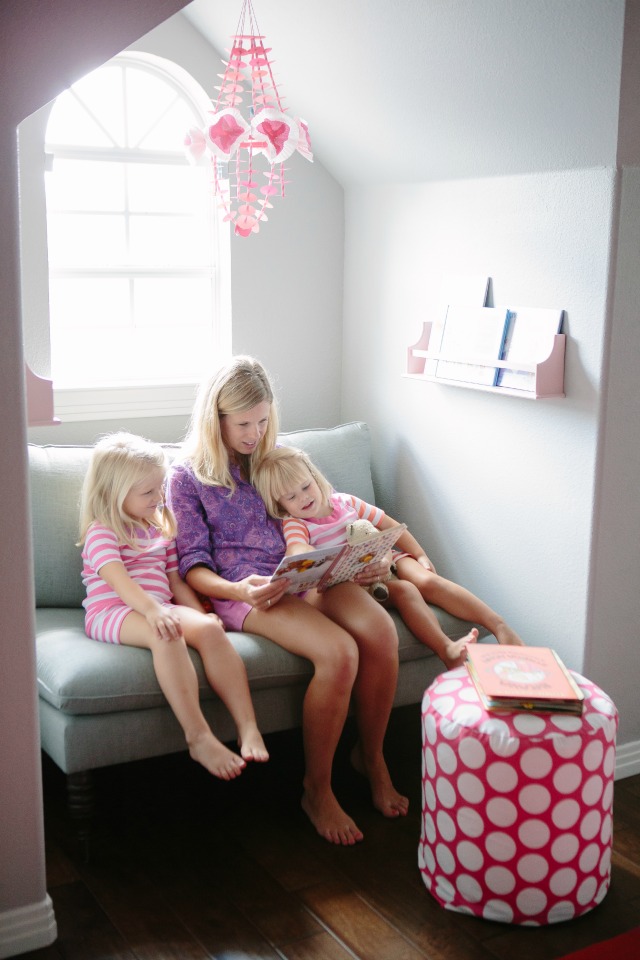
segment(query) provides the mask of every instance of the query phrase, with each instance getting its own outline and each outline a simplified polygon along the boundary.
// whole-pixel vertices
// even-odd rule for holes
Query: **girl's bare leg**
[[[245,619],[243,629],[267,637],[290,651],[311,661],[315,671],[306,691],[303,706],[303,733],[306,767],[303,785],[302,807],[319,834],[333,844],[353,845],[364,837],[353,820],[344,811],[334,795],[331,784],[332,766],[338,742],[346,719],[350,698],[358,667],[358,649],[352,638],[342,629],[322,615],[309,604],[295,597],[285,596],[266,612],[253,608]]]
[[[156,676],[163,692],[183,730],[191,757],[205,767],[212,774],[226,781],[238,776],[246,765],[245,760],[230,750],[214,736],[200,708],[197,678],[184,638],[169,641],[157,639],[143,616],[133,610],[123,621],[119,640],[123,644],[151,649]]]
[[[442,661],[449,670],[462,664],[466,658],[466,649],[468,644],[477,642],[478,632],[474,627],[466,636],[458,640],[453,640],[444,633],[433,610],[426,603],[415,584],[407,580],[392,580],[387,583],[389,591],[389,599],[385,605],[397,609],[403,621],[420,641],[431,649]]]
[[[343,583],[315,596],[319,609],[351,634],[359,649],[359,669],[353,689],[359,735],[359,741],[352,753],[354,767],[369,778],[374,806],[386,817],[406,815],[408,808],[408,799],[400,794],[393,785],[383,753],[383,745],[397,684],[398,664],[398,637],[392,621],[385,610],[361,587],[354,583]]]
[[[190,608],[179,606],[178,611],[187,644],[199,652],[210,685],[226,706],[234,720],[238,733],[238,742],[243,760],[262,762],[268,760],[269,755],[257,725],[244,663],[217,619]]]
[[[458,618],[481,625],[491,632],[501,644],[525,645],[518,635],[502,618],[485,603],[465,588],[427,570],[413,558],[407,557],[397,561],[397,572],[400,580],[408,580],[416,585],[425,601],[435,604]]]

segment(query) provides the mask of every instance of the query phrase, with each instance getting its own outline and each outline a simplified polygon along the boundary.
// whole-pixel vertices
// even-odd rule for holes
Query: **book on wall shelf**
[[[536,711],[582,715],[584,695],[556,652],[550,647],[528,647],[486,644],[473,644],[468,646],[466,664],[468,671],[485,708],[488,712],[509,709]]]
[[[271,581],[285,579],[290,580],[286,593],[299,593],[316,588],[321,591],[342,582],[350,580],[361,570],[371,563],[381,560],[407,528],[406,524],[399,524],[393,527],[373,534],[360,544],[318,548],[283,558],[271,577]]]
[[[564,310],[536,308],[510,308],[506,335],[501,358],[509,363],[509,367],[498,370],[496,385],[500,387],[531,392],[535,390],[535,374],[530,370],[519,369],[518,364],[529,365],[544,361],[547,357],[555,335],[562,332]]]
[[[500,370],[491,363],[503,359],[511,312],[507,308],[458,306],[450,305],[447,310],[438,351],[439,356],[435,371],[436,379],[472,383],[487,386],[496,386]]]

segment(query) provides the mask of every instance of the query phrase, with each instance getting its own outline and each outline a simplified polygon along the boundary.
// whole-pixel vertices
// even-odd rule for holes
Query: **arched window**
[[[187,163],[181,146],[188,127],[203,124],[209,101],[195,82],[180,68],[152,55],[126,52],[80,80],[56,99],[46,127],[46,194],[48,239],[51,369],[55,390],[70,388],[123,388],[196,383],[215,367],[230,343],[228,229],[215,217],[205,168],[194,168]]]

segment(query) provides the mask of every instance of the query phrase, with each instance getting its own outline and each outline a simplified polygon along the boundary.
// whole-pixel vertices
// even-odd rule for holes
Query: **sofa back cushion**
[[[85,595],[81,579],[81,555],[77,546],[80,493],[92,450],[92,446],[37,445],[29,444],[31,502],[36,603],[38,607],[76,607],[81,605]],[[354,422],[335,427],[296,431],[280,435],[279,443],[303,448],[337,489],[353,493],[372,503],[374,497],[370,465],[370,434],[366,423]],[[170,444],[164,446],[171,460],[180,454],[180,445]]]

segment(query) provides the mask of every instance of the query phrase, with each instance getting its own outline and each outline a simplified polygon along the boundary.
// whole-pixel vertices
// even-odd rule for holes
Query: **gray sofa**
[[[91,771],[101,767],[185,750],[182,732],[158,686],[147,650],[101,644],[86,637],[83,627],[81,560],[76,543],[79,495],[91,451],[89,446],[29,446],[35,578],[37,673],[42,748],[67,776],[70,810],[80,822],[91,814]],[[303,695],[311,673],[309,663],[261,637],[246,633],[229,634],[245,662],[259,723],[264,734],[300,725]],[[354,422],[327,429],[305,430],[282,435],[281,442],[304,448],[336,488],[375,501],[370,466],[370,434],[366,423]],[[400,644],[400,672],[395,705],[419,702],[424,691],[443,665],[396,617]],[[228,713],[207,684],[198,655],[192,654],[199,678],[204,713],[217,735],[226,742],[235,739],[235,732]],[[436,609],[445,632],[456,638],[467,633],[470,626]],[[177,455],[179,446],[167,445],[170,457]]]

